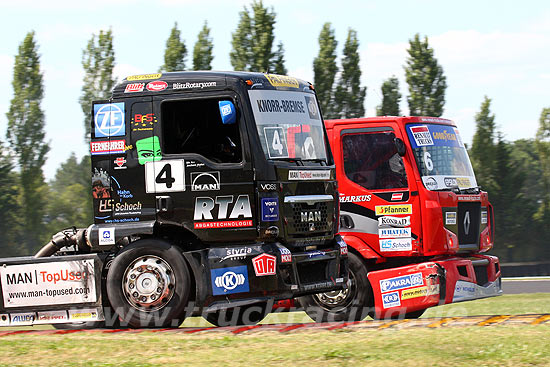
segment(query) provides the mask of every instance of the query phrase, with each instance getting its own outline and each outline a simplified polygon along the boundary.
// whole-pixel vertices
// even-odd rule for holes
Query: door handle
[[[172,209],[172,198],[169,196],[156,196],[156,211],[157,213],[164,212],[170,212]]]

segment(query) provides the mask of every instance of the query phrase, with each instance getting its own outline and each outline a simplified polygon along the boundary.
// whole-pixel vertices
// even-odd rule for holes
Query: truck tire
[[[185,307],[188,302],[191,284],[189,271],[183,256],[178,248],[165,241],[154,239],[142,239],[131,244],[125,248],[114,258],[107,275],[107,293],[114,312],[118,315],[122,327],[128,326],[134,328],[167,327],[178,327],[185,317]]]
[[[250,305],[243,306],[235,308],[226,309],[204,314],[203,317],[212,324],[219,327],[225,326],[254,325],[258,323],[264,319],[268,312],[267,309],[267,302],[263,302]]]
[[[298,299],[305,312],[316,322],[353,321],[358,321],[363,319],[368,315],[372,313],[374,309],[374,299],[371,285],[368,279],[367,274],[368,270],[365,264],[358,255],[351,252],[348,254],[349,274],[348,289],[299,297]]]

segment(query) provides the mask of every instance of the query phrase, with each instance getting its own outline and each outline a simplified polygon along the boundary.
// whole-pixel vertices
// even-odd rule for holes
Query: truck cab
[[[380,317],[401,312],[410,316],[419,315],[426,308],[435,305],[501,294],[498,258],[480,254],[493,248],[494,234],[493,210],[486,193],[479,188],[466,150],[455,124],[451,120],[429,117],[374,117],[357,119],[329,120],[325,122],[336,163],[336,170],[340,194],[340,232],[350,249],[350,278],[355,283],[352,288],[363,288],[361,303],[371,308],[371,314]],[[336,292],[343,300],[338,302],[331,292],[318,296],[321,306],[345,313],[346,307],[340,292]],[[408,282],[406,286],[386,286],[393,281]],[[348,300],[352,297],[348,291],[343,291]]]

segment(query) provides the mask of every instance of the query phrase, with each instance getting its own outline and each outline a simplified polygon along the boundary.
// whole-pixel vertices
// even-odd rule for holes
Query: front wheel
[[[120,320],[122,326],[127,325],[134,328],[147,327],[178,327],[185,317],[185,307],[188,303],[191,282],[188,267],[179,249],[167,242],[153,239],[138,240],[124,249],[115,257],[107,274],[107,292],[109,300]]]
[[[227,326],[250,325],[255,325],[264,319],[268,312],[267,309],[267,302],[260,303],[221,310],[213,312],[207,313],[203,316],[207,321],[216,326]]]
[[[349,279],[347,289],[299,297],[298,299],[307,314],[316,322],[351,321],[360,321],[373,312],[374,303],[374,299],[371,285],[367,277],[367,268],[364,262],[351,251],[348,255],[349,273]]]

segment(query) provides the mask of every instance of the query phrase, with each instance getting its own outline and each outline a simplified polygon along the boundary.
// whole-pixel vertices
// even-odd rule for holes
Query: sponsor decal
[[[9,326],[10,322],[10,318],[9,314],[0,314],[0,326]]]
[[[456,180],[456,182],[459,188],[463,189],[464,188],[469,188],[472,186],[471,183],[470,179],[467,177],[457,177]]]
[[[266,78],[273,87],[284,87],[299,88],[299,83],[297,79],[292,77],[272,74],[265,74]]]
[[[127,77],[126,80],[131,81],[141,80],[156,79],[160,78],[163,75],[160,73],[156,73],[154,74],[146,74],[130,76]]]
[[[35,313],[33,312],[31,313],[16,313],[10,314],[10,324],[13,325],[32,325],[35,319]]]
[[[325,254],[324,252],[317,250],[313,251],[309,251],[305,253],[308,255],[308,258],[313,258],[321,256],[324,256]]]
[[[246,247],[242,247],[238,248],[229,248],[226,250],[226,254],[220,261],[220,262],[228,259],[235,260],[241,260],[246,258],[246,256],[252,253],[252,248]]]
[[[99,318],[99,314],[97,310],[98,309],[80,309],[78,310],[68,310],[69,316],[69,320],[74,321],[91,321],[98,320]]]
[[[205,164],[200,162],[194,161],[190,160],[192,161],[187,160],[185,163],[187,168],[193,167],[200,168],[205,166]]]
[[[111,182],[109,176],[107,172],[100,168],[99,171],[96,167],[92,176],[92,195],[94,199],[106,199],[111,197]]]
[[[339,242],[340,250],[340,255],[348,255],[348,248],[347,244],[342,241]]]
[[[277,185],[274,183],[261,183],[260,186],[260,190],[265,191],[276,191],[277,189]]]
[[[399,292],[394,292],[388,293],[382,295],[383,307],[383,308],[387,308],[399,306],[401,305],[400,303]]]
[[[127,167],[125,165],[127,162],[125,158],[126,157],[118,157],[113,161],[115,165],[114,169],[120,170],[121,169],[127,169]]]
[[[444,179],[444,183],[446,187],[449,187],[458,186],[456,180],[456,178],[452,177],[445,177]]]
[[[154,92],[158,91],[162,91],[166,89],[168,85],[166,82],[162,81],[152,81],[154,82],[150,82],[146,85],[146,89],[149,91],[153,91]]]
[[[432,177],[422,177],[422,179],[425,185],[428,190],[433,190],[437,189],[438,185],[436,180]]]
[[[113,245],[116,243],[115,240],[115,229],[114,227],[112,228],[100,228],[98,232],[99,236],[99,245]]]
[[[377,216],[391,214],[412,214],[412,204],[405,204],[401,205],[379,205],[375,206],[375,212]]]
[[[56,311],[38,312],[34,324],[42,324],[57,323],[65,321],[68,321],[67,311],[63,310],[61,311]]]
[[[220,190],[220,175],[219,171],[214,171],[212,172],[195,172],[191,173],[191,191],[215,191]]]
[[[276,275],[276,257],[266,253],[257,256],[252,259],[254,269],[256,276],[261,276]]]
[[[400,239],[387,239],[379,241],[380,245],[380,250],[384,252],[385,251],[389,252],[390,251],[412,251],[412,238],[402,238]]]
[[[211,269],[211,280],[213,295],[221,295],[237,293],[249,292],[248,273],[246,266],[238,266],[236,267],[232,267],[216,269]]]
[[[383,229],[379,229],[379,238],[410,238],[411,236],[411,228],[381,228]]]
[[[94,262],[90,259],[85,260],[63,261],[46,263],[15,265],[9,265],[2,268],[1,279],[4,307],[8,308],[17,307],[92,302],[96,302],[96,293],[94,277]]]
[[[145,162],[145,176],[146,192],[149,193],[172,192],[180,192],[185,191],[185,166],[183,158],[176,160],[150,161]]]
[[[143,165],[147,162],[151,162],[158,161],[162,159],[162,157],[159,140],[158,136],[154,136],[136,141],[136,145],[139,165]]]
[[[189,89],[202,89],[208,87],[215,87],[217,86],[217,82],[213,81],[211,82],[193,82],[179,83],[175,83],[172,85],[172,89],[174,90]]]
[[[411,225],[410,218],[409,216],[405,217],[404,217],[383,216],[385,217],[382,217],[378,218],[378,223],[379,227],[389,226],[392,227],[406,227]]]
[[[281,246],[278,247],[281,254],[281,263],[288,263],[292,262],[292,255],[289,249],[285,247]]]
[[[128,93],[141,92],[144,90],[145,84],[146,83],[129,83],[131,84],[127,84],[125,89],[124,93]]]
[[[474,283],[459,280],[456,284],[454,293],[453,298],[453,302],[455,299],[470,298],[476,296],[476,287]]]
[[[320,117],[315,98],[307,96],[304,96],[305,98],[306,103],[310,119],[315,119],[319,121]]]
[[[121,136],[125,135],[125,104],[123,103],[99,104],[94,105],[94,114],[95,138],[102,137]]]
[[[434,145],[430,132],[427,126],[426,125],[423,125],[419,126],[415,126],[409,127],[409,129],[418,147],[423,146]]]
[[[235,201],[233,195],[226,196],[206,197],[195,197],[194,218],[194,229],[217,228],[246,227],[252,226],[252,220],[246,218],[252,218],[250,200],[248,195],[239,195]],[[216,220],[212,222],[202,222],[202,220]]]
[[[481,200],[481,196],[479,195],[458,195],[457,197],[458,201],[468,201],[472,202],[479,201]]]
[[[261,198],[261,216],[262,220],[267,222],[272,221],[279,221],[279,215],[278,198]]]
[[[411,289],[403,290],[401,293],[401,299],[403,300],[415,298],[419,297],[423,297],[428,295],[428,288],[424,286],[425,287],[420,287]]]
[[[289,174],[288,179],[291,180],[326,180],[330,179],[331,174],[331,170],[289,170]]]
[[[445,215],[445,224],[448,225],[456,225],[457,213],[455,212],[446,212]]]
[[[126,145],[125,144],[125,140],[109,140],[107,141],[94,141],[90,142],[90,151],[91,155],[110,154],[117,154],[124,153]]]
[[[481,214],[481,223],[483,224],[487,224],[487,211],[482,211]]]
[[[422,273],[415,273],[412,274],[401,276],[380,280],[380,288],[382,293],[420,286],[423,286],[424,284]]]
[[[152,131],[154,126],[158,121],[156,115],[152,113],[140,114],[137,113],[132,116],[131,122],[132,132],[141,131]]]
[[[256,100],[256,101],[259,112],[264,113],[298,113],[305,114],[305,106],[303,101],[297,100],[261,99]]]
[[[402,192],[400,193],[393,193],[391,197],[391,201],[398,201],[403,199],[403,194]]]
[[[282,127],[264,127],[264,137],[266,141],[266,145],[268,149],[268,154],[270,158],[284,158],[288,157],[288,153],[287,140],[284,131]]]
[[[340,198],[339,196],[340,203],[353,202],[351,203],[363,202],[367,202],[371,200],[372,195],[355,195],[357,196],[352,195],[348,195],[341,193],[340,194]]]

